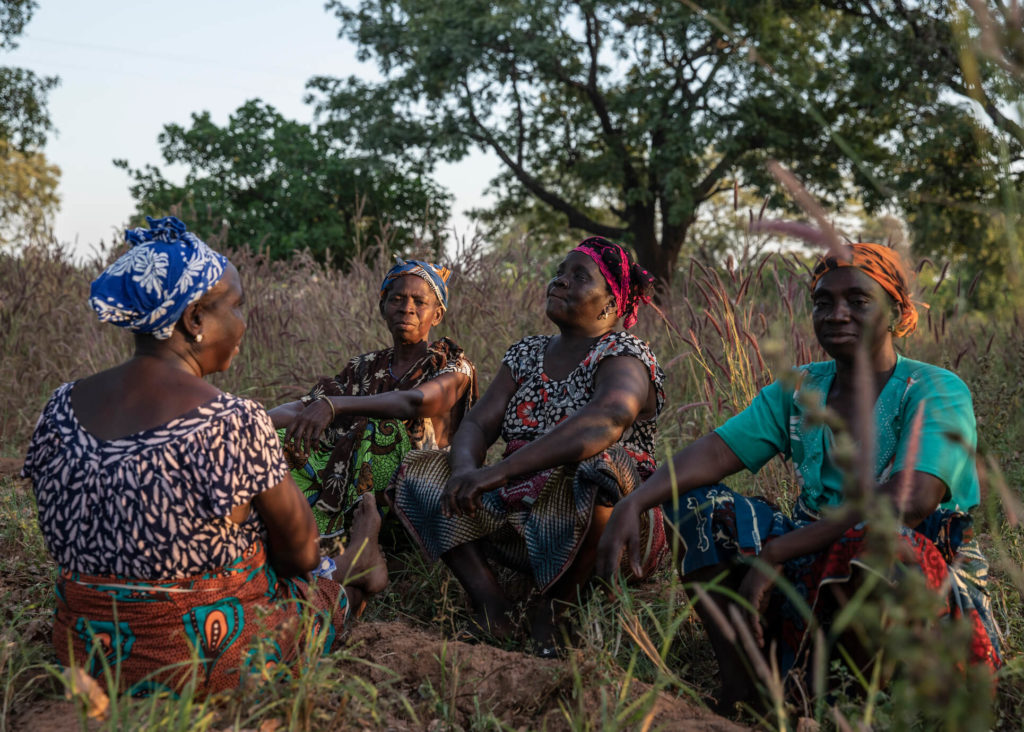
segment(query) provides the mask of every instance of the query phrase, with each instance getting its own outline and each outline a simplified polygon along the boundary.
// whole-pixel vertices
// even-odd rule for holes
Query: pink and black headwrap
[[[622,318],[624,328],[629,329],[637,322],[637,314],[640,304],[648,304],[651,300],[650,294],[654,285],[654,277],[637,264],[633,262],[628,252],[622,247],[602,237],[591,237],[581,242],[573,251],[585,254],[595,260],[616,301],[617,316]]]

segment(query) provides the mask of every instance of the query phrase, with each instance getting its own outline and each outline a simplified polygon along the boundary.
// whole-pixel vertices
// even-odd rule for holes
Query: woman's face
[[[871,354],[892,338],[889,329],[895,306],[890,297],[875,280],[855,267],[842,267],[826,274],[818,281],[812,293],[812,316],[815,335],[825,351],[836,360],[852,360],[863,339],[871,339],[863,343]]]
[[[431,328],[439,324],[443,316],[443,310],[437,297],[427,283],[419,276],[407,275],[399,277],[392,282],[386,295],[381,309],[386,324],[396,344],[413,344],[428,340]]]
[[[557,324],[591,323],[598,320],[600,315],[610,305],[613,310],[608,321],[609,325],[614,322],[614,302],[609,288],[596,262],[590,257],[580,252],[570,252],[558,266],[555,276],[549,283],[547,289],[546,311],[547,317]]]
[[[212,289],[203,297],[202,304],[203,311],[202,340],[200,355],[204,373],[223,371],[229,367],[233,358],[238,353],[241,340],[246,328],[246,324],[242,309],[244,302],[244,295],[237,269],[229,262],[222,277]]]

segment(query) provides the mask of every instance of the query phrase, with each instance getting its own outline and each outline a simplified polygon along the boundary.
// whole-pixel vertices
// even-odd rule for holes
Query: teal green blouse
[[[875,476],[879,483],[905,468],[932,474],[944,482],[948,489],[941,507],[966,511],[979,503],[979,485],[973,458],[977,437],[971,394],[961,379],[946,369],[899,356],[893,374],[883,388],[875,404],[876,442]],[[833,435],[826,425],[805,418],[805,403],[822,409],[836,371],[834,360],[803,365],[796,370],[796,388],[779,380],[763,388],[747,409],[728,420],[715,431],[750,471],[756,472],[778,453],[794,462],[804,504],[813,511],[842,503],[842,474],[830,457]],[[910,428],[917,410],[924,409],[919,442],[913,466],[906,465]]]

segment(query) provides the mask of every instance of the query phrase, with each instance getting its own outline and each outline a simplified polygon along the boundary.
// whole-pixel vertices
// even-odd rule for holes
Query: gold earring
[[[196,343],[201,343],[203,339],[203,334],[201,333],[197,333],[194,339]]]

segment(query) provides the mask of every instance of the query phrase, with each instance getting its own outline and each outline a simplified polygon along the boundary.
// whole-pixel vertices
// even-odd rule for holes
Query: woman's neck
[[[185,372],[199,378],[203,376],[202,369],[194,355],[185,347],[179,347],[175,342],[157,343],[150,343],[141,339],[136,341],[135,350],[130,361],[157,363],[164,367]]]
[[[400,378],[411,365],[426,355],[429,348],[429,339],[425,339],[415,343],[394,343],[391,361],[395,378]]]
[[[871,381],[874,391],[871,398],[876,398],[894,371],[897,361],[897,355],[890,342],[877,353],[867,354],[866,364],[869,370]],[[858,382],[857,372],[858,370],[857,359],[844,360],[836,360],[836,376],[834,388],[847,392],[852,391]]]
[[[559,325],[559,334],[561,342],[570,347],[582,347],[593,343],[602,337],[615,330],[614,323],[608,325],[600,324],[583,327],[576,327]]]

